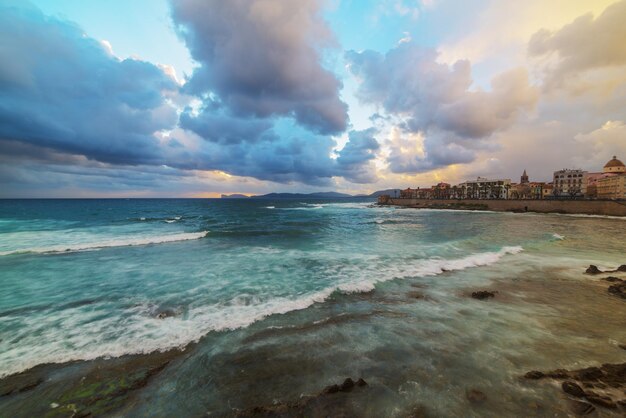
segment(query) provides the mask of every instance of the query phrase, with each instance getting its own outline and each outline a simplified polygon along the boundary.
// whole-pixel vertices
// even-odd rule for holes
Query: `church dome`
[[[621,173],[626,172],[626,165],[615,156],[613,156],[613,158],[605,164],[603,172],[608,173],[612,173],[610,172]]]

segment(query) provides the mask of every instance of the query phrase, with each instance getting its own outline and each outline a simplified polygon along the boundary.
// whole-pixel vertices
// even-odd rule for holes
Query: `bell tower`
[[[529,183],[529,179],[526,171],[525,169],[522,175],[520,180],[520,184],[527,184]]]

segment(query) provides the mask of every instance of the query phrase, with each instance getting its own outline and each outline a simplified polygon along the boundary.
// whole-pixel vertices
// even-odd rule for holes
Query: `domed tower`
[[[603,169],[603,173],[626,173],[626,165],[615,156],[611,159],[611,160],[606,163]]]
[[[522,175],[520,180],[520,184],[528,184],[529,182],[529,178],[525,169]]]

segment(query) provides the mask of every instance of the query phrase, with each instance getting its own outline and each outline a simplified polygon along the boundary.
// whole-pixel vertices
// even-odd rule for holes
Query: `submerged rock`
[[[535,380],[546,378],[557,379],[569,379],[562,383],[562,390],[569,395],[579,398],[583,398],[593,404],[604,408],[615,409],[619,407],[626,406],[626,363],[620,364],[604,364],[600,367],[590,367],[582,369],[570,371],[559,369],[549,372],[532,371],[525,374],[525,378]],[[583,414],[587,414],[593,411],[586,402],[582,402],[573,404],[576,413]],[[588,390],[592,388],[598,392]]]
[[[591,367],[579,370],[578,370],[576,375],[578,380],[585,381],[595,381],[603,377],[604,375],[601,369],[597,367]]]
[[[356,383],[357,386],[361,387],[366,386],[368,385],[364,379],[360,378],[359,378]]]
[[[604,278],[601,280],[613,283],[618,282],[622,282],[622,279],[613,276],[609,276],[609,277]]]
[[[621,281],[620,283],[609,286],[608,291],[610,294],[626,299],[626,282]]]
[[[331,385],[327,386],[323,389],[322,393],[327,394],[331,394],[336,393],[340,391],[340,387],[336,384]]]
[[[586,270],[585,273],[588,274],[594,275],[603,273],[602,271],[598,269],[598,267],[594,265],[590,265]]]
[[[616,271],[621,272],[626,272],[626,264],[624,265],[620,265],[616,270]]]
[[[566,393],[573,396],[578,397],[583,397],[585,394],[584,390],[577,384],[573,382],[569,381],[565,381],[562,385],[562,390]]]
[[[529,372],[528,372],[523,376],[527,379],[537,380],[546,377],[546,376],[543,372],[537,371],[531,371]]]
[[[480,403],[484,402],[487,398],[487,397],[482,391],[475,389],[470,389],[466,391],[466,397],[470,402],[475,403]]]
[[[478,291],[472,292],[471,297],[480,300],[484,300],[486,299],[495,297],[496,292],[492,291],[486,291],[482,290],[484,291]]]
[[[574,401],[571,401],[571,406],[570,408],[573,413],[577,415],[587,415],[595,411],[595,407],[589,403],[581,401],[576,400],[572,400]]]
[[[354,388],[355,384],[355,382],[350,378],[346,378],[340,387],[340,391],[344,392],[348,392],[352,390]]]
[[[176,316],[176,312],[170,309],[166,309],[161,311],[156,314],[156,318],[159,319],[163,319]]]
[[[586,394],[586,399],[590,402],[596,405],[603,406],[601,407],[612,409],[616,409],[617,405],[610,397],[606,396],[601,396],[595,393],[591,392]]]

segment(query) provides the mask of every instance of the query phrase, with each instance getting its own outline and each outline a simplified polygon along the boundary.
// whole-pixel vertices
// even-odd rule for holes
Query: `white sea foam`
[[[565,238],[564,236],[557,233],[553,233],[552,236],[554,238],[558,240],[564,240]]]
[[[267,206],[264,208],[269,209],[275,209],[275,206]]]
[[[175,242],[200,239],[207,235],[208,231],[183,233],[160,235],[151,236],[122,238],[118,237],[109,239],[89,242],[49,245],[51,246],[24,248],[0,252],[0,256],[3,256],[22,253],[39,253],[43,254],[50,253],[60,253],[95,250],[113,247],[135,246]]]
[[[555,214],[553,215],[571,217],[590,218],[611,219],[626,220],[626,216],[617,216],[603,215],[581,214]]]
[[[522,251],[522,247],[505,247],[498,251],[478,253],[451,260],[434,258],[405,263],[381,266],[381,260],[359,267],[338,278],[338,282],[328,287],[293,298],[285,297],[261,298],[242,294],[228,301],[189,309],[184,315],[162,319],[154,319],[154,306],[149,304],[136,305],[121,312],[113,312],[103,315],[110,307],[91,305],[89,311],[74,308],[39,316],[29,316],[23,317],[19,344],[0,343],[0,377],[25,370],[43,363],[60,363],[72,360],[88,360],[100,357],[116,357],[128,354],[138,354],[184,347],[191,342],[197,341],[209,332],[230,330],[246,327],[269,316],[305,309],[314,304],[324,302],[335,292],[350,293],[371,291],[379,282],[410,277],[433,276],[446,271],[459,270],[492,264],[509,254],[516,254]],[[43,338],[47,344],[39,343]]]

